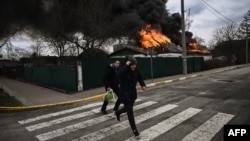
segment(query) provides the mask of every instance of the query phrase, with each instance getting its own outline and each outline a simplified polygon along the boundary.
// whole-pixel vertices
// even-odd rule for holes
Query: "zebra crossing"
[[[72,134],[75,134],[73,138],[69,140],[75,141],[96,141],[106,139],[113,135],[121,134],[127,130],[131,132],[129,121],[125,118],[119,122],[116,119],[113,113],[105,115],[100,115],[100,107],[102,104],[102,102],[94,102],[85,105],[74,108],[69,109],[47,114],[18,121],[18,123],[24,127],[27,131],[33,134],[39,141],[58,140],[68,140],[63,136],[68,136]],[[154,140],[158,137],[164,134],[196,116],[203,111],[202,109],[187,107],[175,114],[163,119],[155,124],[151,126],[144,129],[139,129],[141,135],[139,139],[135,139],[132,135],[126,137],[125,141],[136,141],[134,140],[149,141]],[[224,125],[231,121],[234,117],[234,115],[218,112],[214,115],[211,115],[211,118],[203,122],[200,126],[195,129],[191,131],[183,137],[182,141],[209,141],[222,129]],[[135,116],[136,124],[139,125],[149,121],[154,121],[156,117],[161,116],[178,108],[181,105],[171,104],[161,104],[157,102],[153,101],[145,101],[138,99],[134,107]],[[107,110],[111,110],[114,106],[112,104],[108,104]],[[92,127],[92,131],[88,129]]]

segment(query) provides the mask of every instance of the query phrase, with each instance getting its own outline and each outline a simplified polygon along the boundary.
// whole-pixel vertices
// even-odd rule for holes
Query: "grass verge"
[[[23,104],[14,97],[9,95],[8,94],[4,92],[2,88],[0,88],[0,106],[6,106],[10,107],[15,106],[23,106]]]

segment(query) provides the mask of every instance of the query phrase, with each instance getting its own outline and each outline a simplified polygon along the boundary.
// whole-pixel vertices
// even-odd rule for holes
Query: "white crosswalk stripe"
[[[100,140],[117,132],[124,130],[129,127],[129,123],[128,120],[122,122],[111,126],[100,130],[84,136],[79,139],[73,140],[74,141],[95,141]],[[177,105],[166,105],[161,107],[136,117],[136,122],[137,124],[147,120],[161,114],[166,112],[172,109],[177,107]]]
[[[140,141],[149,141],[166,132],[170,130],[186,120],[190,118],[195,115],[201,111],[201,109],[191,108],[186,109],[188,110],[183,111],[180,113],[176,114],[176,115],[169,118],[159,123],[154,126],[151,127],[146,130],[144,130],[141,134]],[[135,141],[138,140],[133,137],[132,137],[125,141]]]
[[[95,118],[82,122],[75,124],[62,128],[46,133],[35,136],[41,141],[45,141],[62,135],[67,134],[71,132],[77,131],[77,130],[85,128],[108,120],[114,118],[112,115],[114,114],[112,113],[107,115]],[[152,105],[156,103],[156,102],[149,101],[136,106],[134,108],[135,111]]]
[[[36,117],[23,120],[17,122],[21,123],[19,124],[24,124],[32,122],[37,121],[44,119],[45,119],[57,116],[69,113],[82,110],[90,108],[97,106],[103,105],[102,104],[102,102],[96,102],[98,103],[94,103],[86,105],[83,106],[70,109],[57,112],[44,115]]]
[[[144,124],[145,121],[150,122],[152,121],[156,124],[147,124],[143,126],[143,129],[139,129],[140,134],[140,138],[136,139],[132,136],[128,134],[124,136],[118,134],[125,130],[131,130],[129,122],[126,117],[123,122],[117,122],[114,114],[112,113],[105,115],[100,115],[100,107],[103,102],[96,102],[78,107],[60,111],[39,116],[18,121],[18,123],[22,125],[40,141],[55,140],[89,141],[107,140],[110,136],[115,134],[124,138],[122,140],[131,141],[148,141],[155,140],[159,137],[168,136],[167,134],[170,130],[174,132],[178,129],[177,126],[184,124],[192,124],[193,120],[208,112],[197,108],[185,107],[174,104],[161,105],[160,103],[152,101],[145,101],[139,103],[134,106],[134,110],[136,115],[135,120],[137,125]],[[187,129],[178,140],[187,141],[211,141],[215,136],[215,135],[221,131],[224,125],[228,124],[234,117],[234,115],[218,112],[217,114],[211,115],[211,118],[206,119],[201,123],[194,128]],[[164,119],[160,118],[168,112],[174,112],[176,114]],[[113,104],[109,104],[106,110],[111,110],[114,106]],[[70,132],[75,135],[67,139],[67,136],[71,136]],[[136,102],[142,101],[140,98]],[[154,119],[163,119],[158,121]]]
[[[222,113],[219,113],[217,114],[208,120],[203,124],[192,132],[185,137],[184,138],[182,141],[194,141],[192,140],[199,141],[208,141],[212,139],[216,133],[220,131],[221,128],[231,120],[234,116],[234,115]]]
[[[32,131],[46,127],[47,127],[58,124],[65,122],[67,122],[77,119],[81,118],[98,113],[100,112],[100,108],[98,106],[98,108],[85,112],[84,112],[77,114],[72,115],[60,118],[45,122],[44,122],[37,124],[32,125],[27,127],[25,127],[28,131]],[[114,107],[113,105],[109,105],[107,108],[107,110],[109,110],[113,108]]]
[[[57,116],[66,114],[71,113],[73,112],[82,110],[86,109],[91,108],[102,105],[104,103],[102,102],[95,102],[97,103],[93,103],[89,104],[74,108],[70,109],[64,110],[57,112],[44,115],[35,117],[33,118],[26,119],[24,120],[18,121],[19,124],[24,124],[32,122],[41,120]],[[137,99],[136,102],[142,101],[141,100],[141,99]]]

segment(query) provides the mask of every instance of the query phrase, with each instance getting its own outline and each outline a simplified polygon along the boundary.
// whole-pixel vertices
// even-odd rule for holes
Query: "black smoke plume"
[[[129,37],[135,38],[136,34],[137,31],[142,28],[147,24],[152,24],[152,26],[159,29],[166,35],[170,37],[174,40],[176,40],[175,37],[179,35],[179,31],[181,28],[181,19],[180,14],[176,13],[170,15],[166,8],[166,6],[167,0],[115,0],[114,2],[113,0],[112,17],[112,21],[117,28],[115,28],[121,31],[126,31],[123,33],[127,33]]]
[[[76,32],[80,32],[91,37],[99,36],[98,38],[103,36],[108,37],[116,37],[127,36],[133,39],[139,38],[137,32],[147,24],[152,24],[152,26],[161,30],[165,35],[169,36],[174,43],[178,43],[180,39],[179,37],[180,33],[179,32],[181,28],[181,17],[179,13],[170,14],[166,8],[167,0],[0,0],[0,39],[12,33],[13,30],[21,30],[28,27],[36,30],[40,32],[51,33],[71,34]]]
[[[23,28],[28,26],[37,27],[41,27],[42,20],[43,16],[43,5],[41,0],[0,0],[0,39],[10,35],[13,33],[15,33]]]

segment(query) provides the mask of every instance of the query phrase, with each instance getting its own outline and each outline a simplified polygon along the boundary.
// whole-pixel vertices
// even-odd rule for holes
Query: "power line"
[[[236,23],[237,25],[237,23],[224,15],[216,9],[209,4],[204,0],[200,0],[204,5],[210,7],[211,9],[222,17],[229,21],[233,23]]]
[[[222,19],[222,20],[226,22],[225,19],[224,20],[221,16],[217,16],[219,15],[214,12],[216,11],[214,11],[201,1],[200,2],[204,8],[206,8],[215,16]]]

